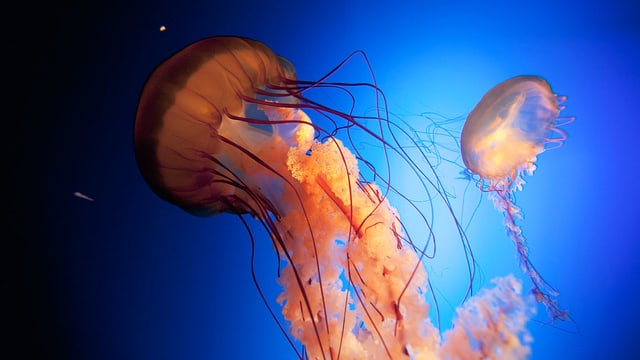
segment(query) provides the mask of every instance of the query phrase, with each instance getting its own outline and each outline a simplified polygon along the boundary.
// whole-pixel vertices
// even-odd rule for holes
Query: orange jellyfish
[[[258,220],[269,233],[274,249],[284,265],[278,271],[282,292],[278,298],[286,324],[279,324],[299,358],[320,359],[412,359],[485,357],[499,354],[506,358],[521,358],[528,354],[530,338],[524,326],[532,310],[521,294],[521,285],[513,276],[496,280],[495,288],[482,291],[461,305],[452,329],[442,335],[429,319],[432,290],[423,261],[433,256],[429,246],[436,241],[429,215],[413,207],[422,223],[412,235],[389,200],[393,198],[415,203],[396,189],[394,168],[403,168],[402,177],[415,177],[430,201],[449,202],[437,181],[430,181],[428,156],[412,157],[400,144],[411,140],[409,135],[386,118],[384,98],[372,75],[371,82],[346,83],[328,82],[340,65],[316,82],[298,81],[293,65],[256,40],[236,37],[210,37],[191,44],[161,63],[148,78],[139,100],[134,129],[134,147],[139,168],[147,183],[160,197],[197,216],[208,216],[225,212],[238,214],[246,225],[244,213]],[[318,88],[335,89],[349,98],[358,89],[370,89],[376,105],[373,116],[355,116],[351,107],[342,112],[310,99],[307,94]],[[385,169],[375,168],[359,150],[354,138],[356,131],[381,151]],[[462,242],[467,240],[452,211],[451,221]],[[419,247],[412,239],[420,237],[426,245]],[[392,158],[402,163],[391,166]],[[321,120],[331,127],[318,126]]]
[[[559,113],[564,109],[563,103],[567,98],[553,94],[547,81],[537,76],[517,76],[496,86],[486,93],[467,118],[461,136],[461,149],[464,163],[469,171],[479,177],[481,190],[489,192],[496,208],[504,213],[507,233],[515,244],[521,267],[531,280],[533,285],[533,294],[538,302],[544,303],[552,319],[567,319],[569,315],[559,307],[556,298],[559,294],[538,272],[529,258],[527,243],[521,228],[515,222],[522,217],[521,211],[515,203],[513,195],[516,191],[521,190],[524,183],[523,176],[532,174],[536,168],[537,156],[546,150],[560,147],[567,136],[559,127],[573,121],[574,117],[559,117]]]

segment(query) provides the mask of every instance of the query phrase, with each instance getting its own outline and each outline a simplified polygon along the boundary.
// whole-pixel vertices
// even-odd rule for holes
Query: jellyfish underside
[[[313,123],[308,113],[326,117],[336,117],[348,123],[341,129],[360,128],[387,151],[404,154],[401,146],[370,130],[353,115],[325,107],[303,96],[308,89],[323,86],[338,86],[327,82],[305,82],[296,79],[293,65],[257,41],[234,37],[212,37],[193,43],[165,61],[149,77],[139,101],[134,135],[136,155],[141,172],[149,185],[160,197],[195,215],[208,216],[224,212],[250,215],[258,220],[269,233],[278,257],[287,264],[280,270],[278,281],[284,289],[277,300],[282,306],[287,332],[304,346],[303,352],[293,347],[300,358],[323,359],[351,358],[412,359],[485,357],[522,358],[528,354],[530,338],[524,324],[534,311],[521,293],[521,284],[513,277],[498,279],[494,288],[482,291],[460,306],[453,327],[442,335],[429,319],[429,280],[423,263],[424,253],[416,250],[397,212],[386,195],[394,190],[389,176],[374,175],[374,179],[365,179],[361,171],[358,150],[350,150],[336,135],[336,129],[324,129]],[[388,121],[379,114],[372,122],[378,127]],[[417,176],[424,174],[406,160]],[[380,96],[374,82],[370,87]]]
[[[533,287],[532,291],[537,301],[543,303],[553,319],[568,319],[568,313],[560,308],[556,299],[558,292],[543,279],[530,260],[525,236],[516,221],[522,217],[521,211],[516,205],[513,196],[514,192],[521,189],[524,183],[523,176],[532,174],[536,167],[537,156],[548,149],[558,147],[566,139],[566,135],[559,127],[574,120],[570,117],[558,117],[566,98],[552,93],[549,85],[544,79],[534,76],[518,76],[501,83],[492,89],[485,95],[468,116],[461,135],[461,149],[464,163],[469,171],[479,177],[482,190],[489,192],[496,208],[504,213],[507,233],[516,246],[520,261],[520,266],[532,281]]]

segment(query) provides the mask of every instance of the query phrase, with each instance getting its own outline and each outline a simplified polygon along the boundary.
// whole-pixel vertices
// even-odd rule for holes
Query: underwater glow
[[[278,281],[284,289],[278,298],[286,324],[280,324],[298,357],[314,359],[362,358],[373,359],[412,359],[523,358],[529,354],[531,338],[525,326],[535,310],[529,298],[521,295],[521,283],[511,276],[494,280],[495,286],[472,296],[459,306],[451,329],[443,332],[430,319],[430,301],[434,294],[424,263],[435,255],[432,215],[418,207],[419,202],[397,190],[397,178],[414,177],[429,203],[439,202],[451,211],[437,216],[450,217],[451,229],[464,245],[468,242],[426,153],[409,154],[407,148],[419,148],[409,131],[387,119],[385,99],[374,78],[368,83],[333,83],[328,80],[342,64],[317,81],[298,81],[293,65],[258,41],[236,37],[211,37],[189,45],[158,66],[148,78],[139,101],[134,132],[135,156],[144,179],[159,196],[194,215],[209,216],[223,212],[236,213],[244,223],[248,214],[259,221],[269,233],[281,264]],[[334,90],[349,97],[363,89],[373,93],[377,103],[373,116],[364,116],[328,107],[310,99],[307,94],[318,89]],[[484,164],[474,158],[476,142],[482,143],[486,134],[471,131],[491,126],[476,116],[476,108],[463,132],[463,152],[467,166],[497,189],[512,175],[495,169],[483,174]],[[374,168],[353,141],[356,133],[376,145],[386,161],[385,168]],[[403,221],[390,199],[408,204],[421,224],[413,231]],[[522,92],[514,92],[517,105],[529,104],[529,87],[523,86]],[[495,112],[494,104],[479,104],[480,111]],[[497,113],[510,115],[519,109],[513,105]],[[401,165],[390,165],[390,158],[400,161]],[[304,345],[300,351],[291,337]],[[467,260],[472,274],[473,260]],[[367,56],[357,51],[352,56]]]
[[[545,281],[535,268],[529,258],[527,244],[521,228],[515,221],[523,216],[516,204],[512,194],[522,189],[525,174],[532,175],[536,167],[537,156],[546,150],[559,147],[566,138],[566,134],[558,127],[573,121],[574,117],[558,117],[566,97],[553,94],[549,85],[544,79],[536,76],[517,76],[496,86],[485,95],[468,116],[461,135],[461,149],[464,162],[470,172],[478,176],[481,190],[489,193],[497,209],[504,213],[507,233],[516,246],[521,267],[531,280],[534,287],[533,293],[537,301],[543,303],[553,319],[567,320],[569,316],[567,312],[560,309],[555,298],[559,293]]]

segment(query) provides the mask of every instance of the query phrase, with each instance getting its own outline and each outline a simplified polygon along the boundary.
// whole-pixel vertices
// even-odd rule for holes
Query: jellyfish
[[[537,156],[547,150],[560,147],[568,136],[559,128],[575,119],[571,117],[560,117],[566,97],[552,93],[550,86],[543,78],[535,76],[517,76],[501,83],[486,93],[468,116],[461,134],[461,149],[463,161],[469,172],[479,177],[479,183],[481,190],[489,193],[496,209],[504,213],[504,223],[508,235],[514,243],[518,254],[520,267],[531,280],[533,287],[532,292],[536,300],[544,305],[552,319],[566,320],[569,316],[568,312],[560,308],[556,299],[559,294],[538,272],[530,259],[526,240],[521,227],[515,222],[523,216],[520,208],[516,205],[514,195],[516,191],[522,190],[525,175],[532,175],[536,167]]]
[[[407,148],[420,149],[407,131],[388,119],[384,95],[377,85],[372,70],[370,79],[364,82],[330,81],[346,62],[358,57],[371,69],[363,51],[355,52],[317,81],[299,81],[292,63],[256,40],[239,37],[209,37],[190,44],[161,63],[148,77],[139,99],[134,128],[134,149],[140,171],[150,188],[163,199],[196,216],[206,217],[224,213],[236,214],[246,226],[250,217],[262,224],[279,259],[277,280],[283,289],[277,300],[285,321],[283,325],[268,307],[299,359],[415,359],[484,357],[523,358],[529,353],[530,337],[525,326],[533,311],[516,278],[508,277],[497,279],[493,288],[482,290],[460,305],[452,329],[442,334],[430,319],[433,291],[424,262],[434,257],[436,236],[430,214],[417,205],[439,201],[452,210],[426,153],[410,154]],[[333,90],[349,99],[345,108],[329,107],[309,96],[319,89]],[[398,178],[414,177],[426,200],[419,202],[398,190]],[[372,113],[355,114],[356,92],[367,90],[375,105]],[[390,199],[406,203],[420,223],[410,231]],[[361,149],[364,143],[374,144],[384,160],[377,168]],[[462,243],[468,240],[453,211],[444,215]],[[261,298],[268,303],[253,276]],[[366,140],[353,140],[360,135]]]

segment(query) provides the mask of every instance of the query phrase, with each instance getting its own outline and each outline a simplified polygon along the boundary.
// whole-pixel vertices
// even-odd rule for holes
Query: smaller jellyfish
[[[539,273],[530,260],[525,236],[516,221],[523,216],[519,208],[515,203],[514,193],[522,189],[524,175],[532,175],[536,167],[537,156],[546,150],[560,147],[567,136],[559,127],[573,121],[574,117],[559,117],[559,113],[564,109],[563,103],[567,98],[553,94],[547,81],[537,76],[517,76],[496,86],[486,93],[467,118],[461,136],[461,150],[464,163],[468,170],[478,177],[481,190],[490,194],[496,208],[505,214],[504,221],[508,236],[514,241],[519,257],[521,267],[531,280],[533,285],[532,293],[537,301],[543,303],[553,320],[558,319],[565,320],[569,318],[568,313],[560,308],[556,299],[558,293]]]

